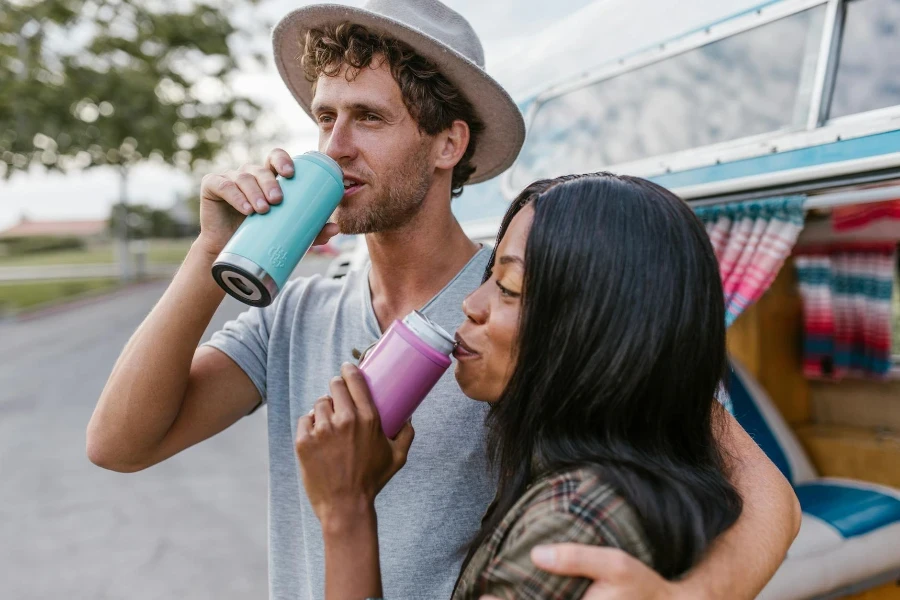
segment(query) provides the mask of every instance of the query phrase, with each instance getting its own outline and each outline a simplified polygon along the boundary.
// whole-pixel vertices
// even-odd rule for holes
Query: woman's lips
[[[465,340],[458,334],[456,334],[457,345],[453,353],[454,357],[458,360],[462,360],[473,359],[479,357],[479,354],[466,344]]]

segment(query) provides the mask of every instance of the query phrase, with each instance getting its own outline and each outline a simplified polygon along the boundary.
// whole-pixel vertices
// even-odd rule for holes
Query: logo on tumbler
[[[271,246],[268,251],[268,255],[272,262],[272,266],[276,268],[280,268],[284,267],[286,263],[287,255],[286,251],[280,246]]]

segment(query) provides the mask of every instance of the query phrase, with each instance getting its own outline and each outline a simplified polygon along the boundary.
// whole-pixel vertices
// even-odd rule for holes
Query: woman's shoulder
[[[621,493],[605,479],[601,470],[594,467],[578,467],[553,473],[540,478],[532,485],[510,512],[515,522],[511,528],[507,543],[515,543],[517,537],[528,532],[546,536],[546,541],[572,541],[617,547],[627,551],[647,563],[651,563],[651,555],[639,516]]]
[[[489,594],[500,597],[555,599],[581,597],[591,582],[585,579],[554,575],[536,568],[530,560],[530,551],[538,544],[567,542],[618,547],[651,565],[651,556],[636,514],[617,491],[605,481],[599,471],[591,468],[577,468],[552,474],[538,479],[506,514],[494,532],[476,551],[461,577],[453,599],[470,599]]]

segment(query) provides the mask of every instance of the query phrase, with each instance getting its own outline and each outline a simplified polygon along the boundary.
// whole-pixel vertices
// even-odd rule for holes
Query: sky
[[[581,69],[586,61],[570,61],[573,51],[599,64],[640,48],[675,27],[688,26],[700,17],[711,20],[761,2],[757,0],[683,0],[677,13],[664,14],[658,10],[666,0],[462,0],[444,0],[448,5],[465,16],[479,35],[485,50],[487,69],[516,97],[544,85],[574,65]],[[0,230],[17,222],[23,215],[33,219],[104,219],[119,196],[119,181],[116,172],[96,167],[83,172],[62,174],[37,169],[0,182]],[[295,102],[278,76],[270,57],[264,70],[242,72],[236,79],[236,86],[259,102],[269,114],[276,115],[284,126],[276,144],[293,154],[316,148],[316,130],[312,122]],[[134,169],[129,179],[128,200],[160,207],[171,206],[179,195],[193,194],[203,173],[189,175],[161,165],[145,164]],[[266,0],[252,10],[245,10],[236,19],[256,18],[271,26],[291,10],[313,2],[301,0]],[[271,55],[268,36],[261,36],[253,45]],[[565,48],[559,44],[561,28],[567,30]],[[359,6],[364,3],[358,0],[340,3]],[[595,25],[605,33],[598,37]]]

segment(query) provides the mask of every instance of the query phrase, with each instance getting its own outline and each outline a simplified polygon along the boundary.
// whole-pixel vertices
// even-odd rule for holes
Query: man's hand
[[[678,584],[666,580],[653,570],[637,559],[619,549],[575,544],[556,544],[536,547],[531,552],[532,562],[539,568],[558,575],[587,578],[595,581],[582,596],[582,600],[673,600],[682,597]],[[480,600],[499,600],[484,595]]]
[[[219,254],[245,217],[256,213],[264,214],[270,210],[270,206],[279,204],[283,199],[283,193],[276,179],[277,174],[290,179],[294,174],[293,161],[288,153],[281,149],[274,149],[269,154],[264,165],[246,164],[238,170],[204,176],[201,183],[200,202],[200,221],[201,229],[200,240],[206,250],[212,254]],[[328,223],[314,242],[314,246],[323,244],[338,233],[337,224]]]

